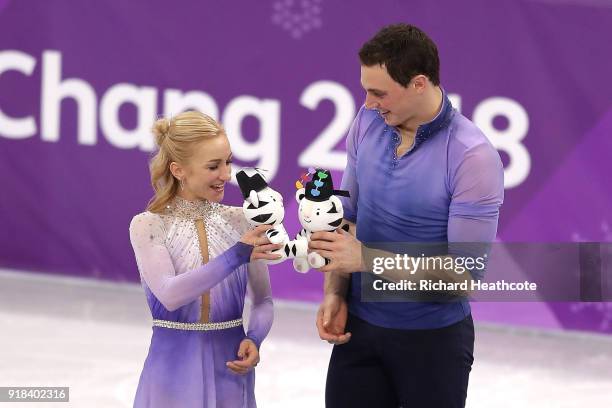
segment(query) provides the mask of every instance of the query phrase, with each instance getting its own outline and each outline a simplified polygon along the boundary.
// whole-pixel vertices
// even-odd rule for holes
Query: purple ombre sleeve
[[[360,127],[362,115],[365,108],[362,106],[354,120],[348,132],[346,139],[347,164],[343,174],[340,190],[349,191],[351,197],[339,197],[343,205],[344,219],[354,223],[356,222],[357,214],[357,201],[359,193],[359,187],[357,181],[356,171],[357,163],[357,147],[359,142],[359,138],[364,136],[360,134]]]
[[[483,143],[470,148],[463,156],[462,160],[451,175],[451,202],[449,207],[448,242],[492,242],[495,238],[500,207],[503,201],[504,191],[503,167],[497,151],[491,146]]]
[[[450,181],[452,194],[449,209],[448,230],[449,254],[457,256],[463,256],[478,257],[489,251],[490,243],[494,241],[496,234],[500,207],[503,202],[504,194],[504,187],[503,166],[496,150],[486,142],[470,148],[463,155],[461,160],[451,176]],[[484,270],[472,277],[478,279],[483,279]],[[478,243],[475,245],[463,245],[454,243]]]
[[[270,282],[268,268],[264,261],[255,261],[248,264],[248,283],[247,292],[251,301],[251,305],[247,333],[247,338],[251,339],[257,345],[258,349],[270,330],[272,325],[274,316]]]
[[[152,292],[165,308],[171,311],[175,310],[193,301],[232,273],[235,269],[249,261],[253,247],[240,241],[204,265],[177,275],[170,255],[164,243],[165,235],[162,220],[154,214],[144,213],[134,217],[130,226],[130,237],[141,277]]]

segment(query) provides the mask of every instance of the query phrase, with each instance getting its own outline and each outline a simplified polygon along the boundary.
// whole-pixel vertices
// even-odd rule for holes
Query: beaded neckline
[[[201,219],[207,217],[217,205],[215,203],[211,203],[205,200],[190,201],[178,196],[175,196],[166,207],[164,214],[186,219]]]

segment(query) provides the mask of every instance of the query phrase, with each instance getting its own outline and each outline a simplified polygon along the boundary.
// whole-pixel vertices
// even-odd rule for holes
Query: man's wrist
[[[332,291],[325,291],[327,292],[323,295],[326,297],[337,297],[344,298],[344,292],[343,292],[339,290],[336,290]]]
[[[346,295],[349,283],[350,275],[342,273],[334,272],[330,272],[325,275],[324,293],[327,297],[327,295],[336,295],[342,298],[344,298]]]

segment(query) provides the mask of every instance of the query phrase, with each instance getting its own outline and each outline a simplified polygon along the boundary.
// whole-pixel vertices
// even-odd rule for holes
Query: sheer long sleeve
[[[181,274],[177,275],[170,255],[164,243],[166,234],[162,220],[158,215],[150,213],[143,213],[135,216],[130,225],[130,237],[136,260],[141,277],[152,292],[167,310],[172,311],[193,301],[233,272],[239,266],[249,262],[252,246],[239,242],[234,245],[221,254],[202,266]]]
[[[271,328],[273,320],[273,303],[272,299],[268,268],[264,262],[256,261],[248,264],[248,283],[247,292],[251,302],[251,306],[250,315],[247,333],[247,338],[251,339],[259,348]]]

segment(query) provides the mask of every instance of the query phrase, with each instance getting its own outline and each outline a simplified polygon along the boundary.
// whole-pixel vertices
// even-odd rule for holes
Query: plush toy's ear
[[[296,201],[299,203],[305,196],[305,189],[303,188],[296,190]]]
[[[253,204],[257,209],[259,206],[259,200],[257,194],[258,193],[254,190],[250,190],[249,195],[249,199],[252,205]]]

